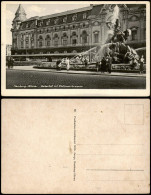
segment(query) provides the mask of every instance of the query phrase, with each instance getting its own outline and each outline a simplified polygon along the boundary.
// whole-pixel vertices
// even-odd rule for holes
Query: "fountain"
[[[129,29],[127,29],[124,31],[121,30],[119,15],[119,9],[118,5],[116,5],[113,10],[113,12],[112,14],[106,22],[106,24],[108,28],[107,34],[107,38],[104,42],[104,44],[99,46],[100,47],[94,47],[90,49],[87,51],[83,52],[78,55],[81,60],[83,56],[85,58],[91,56],[92,63],[93,62],[101,61],[103,57],[110,56],[112,59],[112,63],[115,64],[125,64],[129,65],[130,63],[134,61],[138,64],[139,57],[136,51],[132,48],[126,44],[126,42],[128,38],[131,34],[131,30]],[[76,56],[72,59],[75,59],[77,56]],[[98,48],[98,52],[97,50]]]
[[[120,22],[119,17],[119,7],[116,5],[114,8],[112,16],[110,17],[108,21],[106,21],[106,24],[108,28],[109,29],[107,33],[108,35],[107,39],[100,49],[96,54],[95,58],[100,60],[101,61],[103,57],[109,56],[112,57],[112,62],[116,64],[125,63],[129,63],[133,60],[135,60],[138,64],[139,57],[136,51],[132,48],[126,44],[126,42],[128,38],[131,34],[131,30],[129,29],[127,29],[124,31],[121,30]]]

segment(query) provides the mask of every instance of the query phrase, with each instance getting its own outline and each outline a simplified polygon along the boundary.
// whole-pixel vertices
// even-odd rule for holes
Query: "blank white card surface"
[[[150,104],[149,100],[143,99],[4,99],[2,102],[2,193],[6,193],[23,194],[28,193],[32,194],[37,193],[41,194],[52,193],[109,193],[113,194],[118,193],[150,193],[150,187]]]

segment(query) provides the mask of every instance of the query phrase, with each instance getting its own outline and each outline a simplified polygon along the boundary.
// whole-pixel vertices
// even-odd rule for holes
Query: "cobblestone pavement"
[[[23,88],[34,89],[38,88],[49,89],[59,88],[63,89],[63,88],[67,89],[67,88],[71,89],[75,88],[82,89],[82,88],[87,89],[145,89],[146,85],[146,78],[144,77],[130,77],[99,75],[75,74],[57,73],[49,72],[33,71],[17,70],[9,69],[11,70],[7,70],[7,74],[6,87],[8,89],[14,89],[12,88],[19,89]]]

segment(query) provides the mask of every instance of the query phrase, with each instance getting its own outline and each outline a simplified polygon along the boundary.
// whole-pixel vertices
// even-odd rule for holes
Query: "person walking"
[[[100,68],[100,62],[98,60],[96,63],[96,71],[99,72]]]
[[[86,58],[85,57],[84,61],[86,68],[88,64],[88,62]]]
[[[70,68],[70,62],[69,58],[66,58],[66,68],[68,72]]]
[[[9,62],[9,66],[7,67],[12,68],[13,68],[14,64],[14,59],[11,57],[10,57]]]
[[[106,59],[107,69],[107,70],[111,75],[112,62],[112,60],[110,56],[108,55]]]
[[[61,70],[61,60],[57,60],[56,64],[56,68],[57,70]]]
[[[109,64],[108,71],[111,75],[112,67],[112,59],[109,55]]]
[[[101,61],[101,71],[103,74],[106,70],[106,60],[104,56]]]
[[[140,74],[144,73],[143,72],[144,64],[144,59],[143,54],[140,59]]]

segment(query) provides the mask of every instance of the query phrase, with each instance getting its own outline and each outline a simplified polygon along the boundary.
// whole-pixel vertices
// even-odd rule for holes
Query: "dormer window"
[[[87,18],[87,14],[85,12],[83,15],[83,19],[86,19]]]
[[[40,21],[39,24],[39,26],[42,26],[43,25],[43,21]]]
[[[54,21],[54,24],[57,24],[59,19],[57,17]]]
[[[50,24],[50,20],[49,18],[46,22],[46,25],[49,25]]]
[[[72,21],[75,21],[77,18],[77,14],[76,14],[72,16]]]
[[[27,22],[26,27],[27,28],[29,28],[29,24]]]
[[[67,22],[67,16],[63,18],[63,21],[64,23]]]

